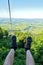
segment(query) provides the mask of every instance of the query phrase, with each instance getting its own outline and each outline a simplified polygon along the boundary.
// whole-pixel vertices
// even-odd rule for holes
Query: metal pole
[[[10,19],[11,29],[11,33],[12,31],[12,25],[11,14],[10,3],[10,1],[8,0],[8,4],[9,12]]]

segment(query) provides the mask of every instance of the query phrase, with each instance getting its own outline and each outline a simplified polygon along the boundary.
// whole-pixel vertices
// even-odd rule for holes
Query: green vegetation
[[[18,48],[15,53],[15,56],[14,65],[25,65],[26,57],[26,53],[24,47],[24,46],[26,42],[26,38],[27,36],[31,36],[33,40],[31,47],[31,52],[35,60],[36,65],[43,65],[43,31],[40,32],[40,34],[35,33],[34,35],[31,31],[31,33],[29,32],[24,32],[18,31],[14,31],[15,36],[16,34],[17,40]],[[3,63],[5,59],[6,56],[10,50],[11,46],[11,40],[10,42],[11,38],[10,40],[11,37],[8,32],[7,30],[3,30],[3,28],[0,28],[0,65],[3,65]],[[36,32],[37,32],[37,31],[36,30]],[[4,36],[5,36],[5,37],[4,38]]]

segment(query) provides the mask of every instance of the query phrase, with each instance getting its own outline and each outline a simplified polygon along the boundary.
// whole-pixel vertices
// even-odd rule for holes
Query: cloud
[[[37,10],[39,11],[35,10],[23,10],[19,11],[12,11],[11,13],[11,17],[14,18],[43,18],[43,10]],[[4,12],[0,12],[0,17],[3,18],[9,18],[9,12],[3,11]]]

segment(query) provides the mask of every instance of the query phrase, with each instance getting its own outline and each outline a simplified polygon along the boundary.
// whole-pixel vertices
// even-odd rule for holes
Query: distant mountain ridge
[[[16,18],[12,18],[12,23],[19,23],[23,22],[28,23],[36,23],[40,22],[43,23],[43,19],[22,19]],[[9,23],[10,21],[10,19],[8,18],[0,18],[0,23]]]

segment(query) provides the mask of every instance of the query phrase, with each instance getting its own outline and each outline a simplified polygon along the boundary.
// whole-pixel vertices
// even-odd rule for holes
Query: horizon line
[[[10,18],[13,19],[43,19],[43,18]],[[8,17],[0,17],[0,19],[11,19]]]

